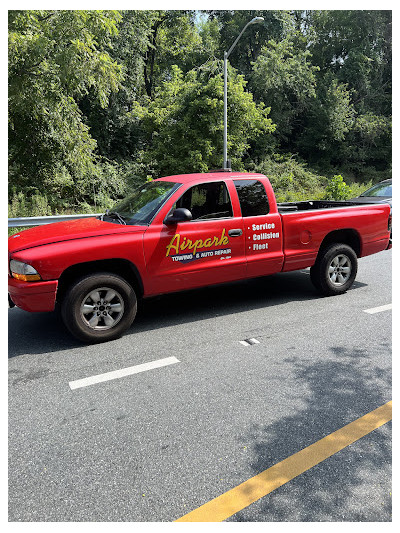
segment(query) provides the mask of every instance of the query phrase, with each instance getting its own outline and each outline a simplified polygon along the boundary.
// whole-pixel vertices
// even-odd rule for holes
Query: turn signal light
[[[41,280],[41,278],[39,274],[20,274],[12,272],[12,277],[13,277],[18,280],[25,281],[32,281]]]
[[[10,270],[12,277],[18,280],[25,281],[34,281],[41,280],[39,273],[31,265],[15,260],[10,260]]]

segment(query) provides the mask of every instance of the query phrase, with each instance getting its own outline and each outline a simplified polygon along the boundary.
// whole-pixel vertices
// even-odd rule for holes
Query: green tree
[[[77,201],[91,189],[90,179],[95,172],[95,141],[91,136],[76,102],[91,91],[95,95],[102,107],[107,106],[110,93],[118,89],[122,77],[121,68],[108,54],[111,36],[116,34],[120,16],[116,11],[9,11],[9,157],[11,182],[18,189],[29,190],[29,187],[61,197],[72,197],[72,201]]]
[[[347,136],[354,124],[355,114],[351,92],[345,84],[340,83],[329,72],[320,82],[317,89],[317,97],[314,101],[303,123],[305,129],[298,135],[297,146],[301,154],[305,154],[308,162],[328,165],[332,164],[336,165],[343,162],[343,151],[346,144]]]
[[[293,39],[286,38],[278,42],[271,40],[263,47],[257,59],[253,64],[252,86],[258,101],[262,101],[271,107],[271,118],[277,126],[276,135],[280,142],[288,140],[292,133],[298,126],[299,115],[305,112],[311,105],[316,96],[316,80],[315,73],[320,69],[311,64],[310,59],[311,54],[308,50],[296,49]]]
[[[194,23],[194,11],[155,11],[153,15],[151,30],[151,39],[145,56],[144,71],[144,78],[147,96],[152,98],[156,87],[170,78],[172,65],[177,65],[185,72],[189,70],[194,66],[193,61],[197,54],[201,41],[200,37]]]
[[[391,159],[391,107],[392,73],[391,48],[392,48],[391,11],[368,11],[339,10],[335,11],[309,11],[301,13],[305,25],[309,30],[310,40],[309,48],[312,54],[312,62],[320,68],[320,73],[317,77],[317,84],[320,88],[321,102],[324,106],[326,99],[334,105],[330,114],[331,122],[336,132],[332,140],[329,130],[324,132],[326,123],[321,121],[321,127],[315,123],[315,119],[321,119],[324,114],[315,109],[306,124],[304,135],[299,144],[303,148],[307,145],[305,156],[311,153],[312,137],[316,138],[319,148],[324,145],[323,158],[335,165],[340,165],[351,170],[357,176],[363,176],[369,167],[390,171]],[[313,154],[314,160],[322,155],[320,151]],[[332,122],[333,115],[337,119]]]
[[[111,46],[109,53],[113,60],[122,68],[123,76],[118,92],[111,93],[107,107],[101,106],[95,92],[91,91],[78,101],[79,107],[83,114],[92,136],[96,141],[99,154],[109,159],[120,161],[135,158],[142,142],[142,132],[139,124],[131,119],[129,115],[136,101],[141,101],[146,94],[144,72],[147,52],[151,45],[152,35],[152,26],[157,13],[153,11],[122,11],[117,33],[111,37]]]
[[[346,163],[346,167],[351,170],[356,177],[364,177],[373,178],[377,181],[386,177],[387,172],[391,170],[391,117],[386,117],[382,115],[375,115],[371,112],[357,116],[353,126],[349,134],[346,138],[347,142],[344,148],[344,156]],[[386,172],[381,177],[380,172]]]
[[[90,94],[81,101],[79,105],[87,120],[91,133],[97,142],[99,153],[108,158],[120,161],[129,159],[137,160],[138,151],[147,149],[146,138],[141,124],[131,112],[136,102],[145,105],[154,98],[154,93],[163,81],[171,79],[172,65],[177,65],[185,72],[191,69],[193,64],[208,57],[205,47],[210,45],[214,35],[205,37],[204,43],[193,21],[193,13],[188,11],[123,11],[118,34],[112,38],[112,49],[109,55],[122,66],[124,77],[118,92],[111,95],[108,107],[101,108],[94,95]]]
[[[392,37],[392,30],[391,11],[343,10],[320,11],[305,11],[304,16],[307,25],[312,26],[314,38],[310,44],[310,50],[312,54],[314,64],[319,66],[322,74],[329,72],[334,73],[339,82],[348,84],[349,88],[354,90],[354,101],[357,112],[364,113],[373,108],[376,114],[383,114],[387,116],[391,114],[391,93],[392,63],[391,59]]]
[[[172,67],[172,77],[158,88],[154,99],[145,107],[137,107],[136,116],[140,116],[148,135],[149,148],[144,152],[143,157],[147,164],[149,173],[154,176],[200,171],[204,172],[212,168],[219,168],[222,164],[223,134],[223,87],[222,64],[217,62],[205,65],[200,69],[189,71],[185,76],[177,66]],[[262,104],[256,105],[251,94],[245,91],[246,82],[234,69],[230,69],[228,89],[228,153],[234,168],[243,168],[242,159],[249,147],[250,140],[262,134],[266,135],[274,131],[274,125],[268,117],[269,109]]]

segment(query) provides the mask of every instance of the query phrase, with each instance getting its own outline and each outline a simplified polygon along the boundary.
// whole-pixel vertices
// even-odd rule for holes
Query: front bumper
[[[58,280],[50,281],[46,281],[26,282],[17,280],[9,276],[8,281],[9,303],[11,308],[10,297],[12,303],[24,310],[32,312],[46,312],[54,310],[58,283]]]

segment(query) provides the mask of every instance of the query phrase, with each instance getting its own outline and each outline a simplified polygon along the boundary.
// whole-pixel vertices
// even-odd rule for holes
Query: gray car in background
[[[373,186],[369,189],[364,192],[359,196],[350,200],[350,201],[354,200],[358,203],[375,203],[386,202],[392,205],[392,179],[387,179]]]

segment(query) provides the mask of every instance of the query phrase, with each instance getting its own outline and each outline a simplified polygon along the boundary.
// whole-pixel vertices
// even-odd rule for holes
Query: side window
[[[242,215],[244,217],[264,215],[269,213],[269,206],[268,197],[263,184],[257,180],[234,180],[234,182],[238,195],[240,203]]]
[[[190,210],[192,214],[192,220],[222,218],[233,217],[232,206],[227,188],[225,182],[212,182],[197,185],[187,190],[177,202],[174,208],[178,208],[182,207]]]

